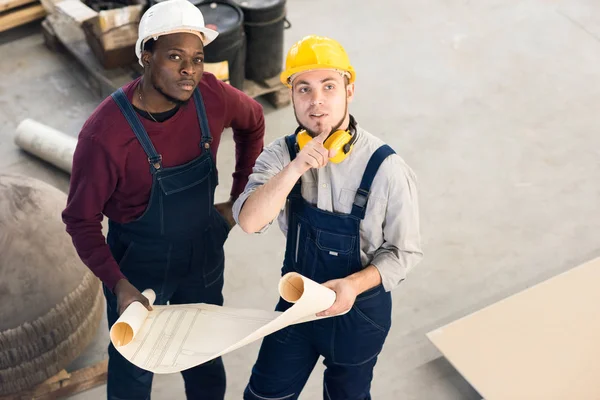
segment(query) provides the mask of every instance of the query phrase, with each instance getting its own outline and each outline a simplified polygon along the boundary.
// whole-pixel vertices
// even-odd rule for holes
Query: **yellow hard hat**
[[[286,68],[280,75],[281,80],[286,86],[291,87],[291,80],[292,76],[298,73],[318,69],[332,69],[341,71],[347,73],[350,83],[354,82],[355,78],[355,73],[354,69],[351,65],[347,54],[341,44],[334,40],[326,37],[311,35],[305,37],[293,45],[289,51],[286,58]]]

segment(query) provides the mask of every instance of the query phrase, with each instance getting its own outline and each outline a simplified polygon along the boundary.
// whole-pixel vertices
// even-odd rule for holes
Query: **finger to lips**
[[[326,140],[328,135],[328,131],[324,129],[320,134],[313,139],[314,140],[317,142],[322,144]]]

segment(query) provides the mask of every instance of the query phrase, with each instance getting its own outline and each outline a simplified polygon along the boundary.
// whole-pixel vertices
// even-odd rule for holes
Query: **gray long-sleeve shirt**
[[[406,276],[407,272],[422,259],[416,179],[413,172],[400,156],[393,154],[383,162],[373,182],[365,217],[360,226],[360,253],[363,266],[374,265],[380,273],[385,290],[389,291],[395,288]],[[357,140],[352,151],[344,161],[338,164],[330,163],[319,169],[310,169],[301,177],[303,198],[320,209],[337,213],[350,213],[357,190],[370,157],[384,142],[357,126]],[[246,199],[258,188],[282,170],[291,160],[284,138],[279,138],[265,148],[257,160],[245,189],[233,206],[234,219],[239,223],[239,214]],[[287,235],[288,223],[288,208],[286,204],[278,216],[278,223],[283,233]],[[261,232],[265,231],[272,224],[267,224]]]

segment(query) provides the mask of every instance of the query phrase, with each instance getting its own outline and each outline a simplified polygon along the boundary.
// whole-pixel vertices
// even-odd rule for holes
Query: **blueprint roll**
[[[149,311],[142,303],[135,301],[129,305],[120,317],[111,328],[109,333],[111,340],[116,347],[124,346],[130,343],[138,332],[148,316]],[[156,298],[155,292],[151,289],[145,289],[142,293],[149,301],[150,306],[154,305]]]
[[[138,367],[156,374],[177,373],[212,360],[254,342],[287,326],[327,317],[317,317],[316,314],[329,308],[335,302],[336,296],[334,291],[295,272],[290,272],[282,277],[278,286],[280,295],[293,305],[284,312],[267,310],[238,308],[199,303],[193,304],[153,305],[151,310],[146,309],[140,302],[132,302],[110,329],[111,341],[119,353],[126,359]],[[153,304],[156,295],[150,288],[141,293]]]
[[[25,151],[49,163],[70,174],[72,169],[73,156],[77,142],[77,139],[40,123],[31,119],[25,119],[19,125],[16,130],[16,135],[14,140],[16,145]]]

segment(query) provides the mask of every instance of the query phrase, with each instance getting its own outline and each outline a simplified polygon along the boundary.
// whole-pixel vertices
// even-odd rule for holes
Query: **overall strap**
[[[296,134],[292,134],[285,137],[285,141],[288,149],[291,161],[295,159],[297,151],[296,146]],[[288,197],[293,196],[297,197],[301,197],[301,177],[296,183],[288,196]]]
[[[357,191],[355,197],[351,213],[354,216],[360,219],[364,219],[372,183],[377,173],[380,166],[387,157],[395,153],[393,149],[387,145],[382,145],[372,155],[368,163],[362,178],[360,186]]]
[[[285,137],[285,141],[289,152],[291,161],[293,161],[295,158],[297,152],[296,147],[296,136],[297,135],[293,134]]]
[[[132,105],[121,87],[111,95],[111,96],[118,106],[132,129],[147,156],[151,167],[151,172],[154,173],[162,168],[162,156],[158,154],[140,120]]]
[[[206,112],[202,97],[200,90],[196,88],[193,95],[197,113],[198,118],[201,129],[202,135],[201,145],[203,149],[209,150],[212,139],[210,131]]]

